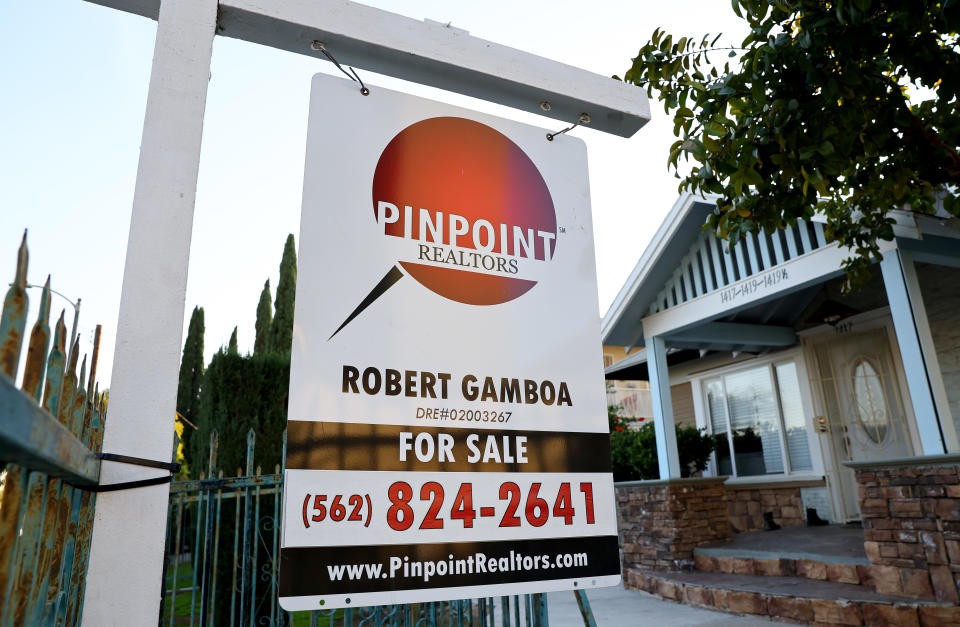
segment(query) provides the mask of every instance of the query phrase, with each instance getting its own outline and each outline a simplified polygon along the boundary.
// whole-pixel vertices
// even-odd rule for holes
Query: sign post
[[[602,587],[620,582],[615,500],[610,466],[586,152],[582,140],[562,134],[549,141],[541,129],[374,87],[367,96],[348,80],[316,74],[310,107],[291,374],[280,581],[281,604],[287,611]]]

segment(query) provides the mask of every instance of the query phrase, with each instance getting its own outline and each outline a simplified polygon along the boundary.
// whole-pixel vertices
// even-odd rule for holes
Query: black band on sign
[[[532,539],[505,541],[393,545],[281,548],[279,596],[289,597],[453,587],[620,575],[618,536]]]
[[[449,428],[328,422],[288,421],[286,470],[430,471],[435,472],[532,472],[609,473],[611,469],[608,433],[502,430],[483,428]]]

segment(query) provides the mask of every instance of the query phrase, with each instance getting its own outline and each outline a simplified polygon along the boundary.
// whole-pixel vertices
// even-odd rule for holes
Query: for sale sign
[[[294,337],[291,370],[280,579],[281,606],[296,610],[476,597],[615,585],[620,581],[614,492],[610,467],[586,153],[581,140],[564,135],[547,142],[545,130],[375,87],[367,97],[352,82],[319,74],[313,78],[305,172]]]

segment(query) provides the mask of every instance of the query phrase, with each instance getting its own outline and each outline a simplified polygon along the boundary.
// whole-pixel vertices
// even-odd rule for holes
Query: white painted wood
[[[744,279],[751,275],[746,265],[744,254],[744,248],[745,248],[743,239],[741,238],[733,247],[735,255],[737,271],[738,271],[738,279]]]
[[[905,267],[912,263],[909,258],[905,259],[900,251],[896,250],[884,254],[880,264],[889,303],[911,403],[914,410],[923,455],[941,454],[947,452],[943,415],[938,415],[939,403],[935,397],[931,377],[931,363],[936,361],[935,352],[926,354],[918,325],[916,300],[923,304],[919,291],[912,293],[910,282],[906,275]]]
[[[678,267],[673,273],[670,280],[670,284],[672,287],[676,299],[676,303],[681,303],[689,300],[684,293],[681,281],[681,268]]]
[[[689,255],[682,263],[684,272],[683,274],[687,299],[693,298],[699,295],[696,291],[693,276],[692,261]]]
[[[696,296],[700,296],[705,292],[703,275],[699,253],[699,245],[697,244],[692,247],[690,255],[691,259],[691,272],[693,273]]]
[[[799,231],[803,253],[809,252],[813,249],[806,224],[803,220],[798,220],[797,225],[797,230]]]
[[[940,425],[948,453],[960,452],[960,446],[941,370],[922,295],[915,265],[911,254],[900,250],[901,262],[905,281],[908,290],[919,342],[923,353],[929,381],[935,400],[940,421]]]
[[[706,284],[706,291],[711,291],[715,289],[715,285],[710,266],[712,262],[712,257],[708,251],[706,239],[706,235],[700,237],[699,246],[699,250],[702,263],[702,268],[704,277]]]
[[[653,409],[660,479],[677,478],[681,476],[680,470],[669,376],[666,357],[666,348],[663,338],[647,336],[645,342],[648,360],[648,370]]]
[[[202,130],[217,9],[217,0],[163,0],[160,11],[125,265],[108,413],[105,423],[102,451],[164,461],[171,459],[187,272]],[[97,498],[82,624],[88,627],[155,624],[158,617],[169,485],[102,493]],[[105,484],[160,476],[164,471],[104,461],[100,481]]]
[[[773,243],[774,253],[777,265],[784,263],[786,259],[784,255],[782,242],[781,241],[781,233],[778,229],[771,233],[771,238]]]
[[[443,23],[419,20],[345,0],[219,0],[218,34],[326,60],[319,51],[311,50],[312,41],[322,41],[339,63],[471,96],[573,124],[583,112],[590,116],[589,128],[629,138],[651,118],[646,92],[628,83],[475,37],[460,29],[446,28]],[[90,0],[144,15],[146,0]],[[541,110],[540,103],[550,102],[550,111]],[[542,28],[550,29],[547,16]]]
[[[826,246],[826,242],[824,230],[823,225],[819,222],[813,222],[813,226],[817,244],[818,247],[822,247]]]
[[[793,227],[787,225],[784,231],[785,238],[787,243],[787,249],[790,259],[796,258],[799,255],[796,243],[796,239]]]
[[[748,257],[751,268],[751,274],[755,274],[760,271],[755,238],[755,234],[749,233],[745,237],[747,247]]]
[[[723,270],[723,256],[721,252],[722,245],[714,235],[709,235],[710,255],[713,265],[715,273],[717,285],[717,289],[731,282],[731,280],[724,277]]]
[[[722,251],[722,255],[726,271],[727,281],[728,284],[733,283],[737,281],[737,276],[734,269],[733,257],[730,250],[731,244],[727,241],[719,241],[719,246]]]
[[[665,311],[645,317],[642,322],[645,336],[660,336],[698,324],[732,314],[760,303],[775,299],[783,295],[842,274],[841,262],[853,253],[848,249],[840,247],[835,243],[811,253],[788,261],[766,272],[741,280]],[[747,285],[752,286],[754,281],[761,281],[768,273],[773,275],[786,270],[786,276],[781,275],[772,285],[743,290]],[[896,243],[880,241],[881,253],[895,249]]]
[[[772,265],[768,241],[769,237],[767,233],[761,230],[758,235],[761,257],[764,269],[769,269]]]

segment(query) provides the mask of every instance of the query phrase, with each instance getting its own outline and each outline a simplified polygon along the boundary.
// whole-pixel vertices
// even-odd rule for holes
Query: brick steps
[[[627,567],[624,571],[625,584],[629,587],[644,590],[669,600],[733,613],[755,615],[781,621],[819,625],[894,625],[898,627],[935,627],[960,624],[960,607],[950,604],[881,594],[865,585],[787,576],[771,576],[714,572],[685,572],[665,573]]]
[[[744,575],[756,575],[780,577],[793,577],[849,584],[873,585],[873,577],[869,560],[863,559],[784,552],[775,553],[743,551],[719,548],[694,549],[694,564],[697,571],[708,573],[722,573]]]

